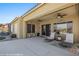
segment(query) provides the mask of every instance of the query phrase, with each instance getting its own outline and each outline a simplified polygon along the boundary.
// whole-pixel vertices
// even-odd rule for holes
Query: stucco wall
[[[22,23],[22,19],[21,18],[17,18],[17,20],[11,23],[11,30],[12,28],[11,32],[17,35],[17,38],[22,38],[23,34],[22,35],[23,31],[22,33],[23,29],[22,26],[23,28]]]

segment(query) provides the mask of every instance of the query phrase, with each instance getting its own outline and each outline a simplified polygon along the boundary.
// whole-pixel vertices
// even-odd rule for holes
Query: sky
[[[23,15],[23,14],[32,8],[36,5],[38,4],[35,3],[0,3],[0,22],[1,24],[10,23],[15,17]]]

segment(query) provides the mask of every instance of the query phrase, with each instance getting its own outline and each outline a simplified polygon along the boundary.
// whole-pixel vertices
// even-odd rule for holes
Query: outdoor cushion
[[[74,37],[73,33],[66,33],[66,40],[63,42],[73,43]]]
[[[54,39],[55,37],[55,33],[53,31],[48,38],[47,36],[47,39]]]
[[[50,33],[52,34],[48,37],[46,37],[45,41],[49,42],[53,41],[55,37],[55,33]]]

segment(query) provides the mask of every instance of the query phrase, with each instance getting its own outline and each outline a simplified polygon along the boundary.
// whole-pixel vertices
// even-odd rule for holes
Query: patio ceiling
[[[53,19],[57,19],[57,14],[60,13],[62,14],[66,14],[64,17],[70,16],[75,14],[75,10],[73,9],[76,8],[72,6],[70,7],[56,12],[51,13],[47,15],[42,16],[38,18],[33,19],[36,20],[44,20]]]
[[[47,14],[52,13],[58,10],[59,10],[66,7],[70,6],[75,4],[68,4],[67,3],[65,4],[65,3],[61,3],[60,5],[59,3],[53,4],[52,2],[50,5],[49,3],[45,4],[38,8],[24,17],[24,21],[32,20],[32,19],[38,19],[41,17],[44,19],[44,15],[47,15],[47,16],[46,16],[47,18],[46,19],[49,17],[51,17],[53,15],[51,14],[51,16],[48,16]],[[53,16],[54,16],[54,15]]]

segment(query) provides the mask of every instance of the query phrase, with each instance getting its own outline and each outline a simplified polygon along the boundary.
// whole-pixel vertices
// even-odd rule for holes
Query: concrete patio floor
[[[17,55],[22,56],[71,56],[74,54],[72,54],[66,50],[61,48],[59,48],[49,44],[46,44],[48,43],[44,41],[44,38],[38,37],[31,37],[33,38],[21,39],[13,40],[0,42],[0,55],[6,56],[10,55],[8,56],[19,56]]]

